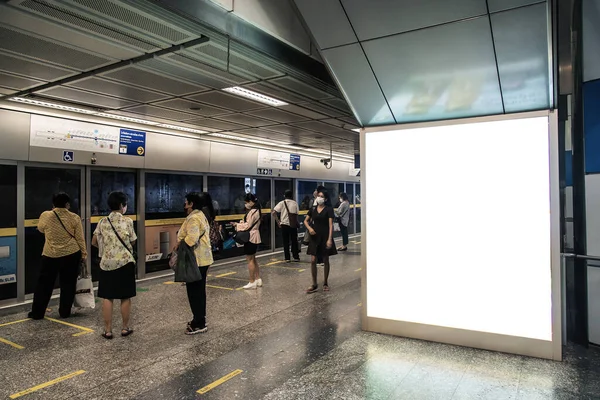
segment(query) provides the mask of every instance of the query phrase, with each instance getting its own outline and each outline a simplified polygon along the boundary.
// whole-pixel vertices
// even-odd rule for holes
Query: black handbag
[[[238,244],[243,245],[250,242],[250,231],[255,227],[258,222],[260,222],[260,217],[248,230],[240,231],[236,232],[233,238]]]

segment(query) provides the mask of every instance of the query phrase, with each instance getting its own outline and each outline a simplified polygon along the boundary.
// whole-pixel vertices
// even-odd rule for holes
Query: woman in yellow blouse
[[[59,314],[63,319],[70,316],[75,294],[80,262],[87,258],[86,244],[83,234],[82,222],[79,216],[69,211],[70,207],[70,196],[65,193],[59,193],[53,196],[53,210],[43,212],[40,217],[37,228],[45,237],[40,275],[34,294],[32,309],[28,316],[33,319],[43,319],[51,297],[57,275],[60,280],[60,299]]]
[[[184,242],[193,249],[202,276],[202,280],[186,284],[187,293],[190,306],[193,314],[193,319],[188,323],[185,334],[192,335],[207,332],[206,319],[206,279],[209,266],[213,264],[212,249],[210,239],[210,223],[214,220],[215,214],[212,200],[209,194],[204,192],[202,193],[192,192],[185,196],[184,208],[187,216],[178,233],[178,242],[186,241]]]

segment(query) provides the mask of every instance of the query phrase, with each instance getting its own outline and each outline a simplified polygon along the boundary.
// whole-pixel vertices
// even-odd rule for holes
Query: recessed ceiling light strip
[[[167,124],[160,124],[157,126],[162,127],[177,130],[194,133],[200,134],[204,134],[209,133],[206,131],[179,126]]]
[[[56,103],[51,103],[32,99],[19,97],[13,97],[8,99],[10,101],[26,104],[34,105],[44,107],[80,113],[89,114],[96,114],[98,111],[74,107],[60,104]]]
[[[288,105],[288,103],[282,101],[244,88],[236,86],[222,89],[224,91],[230,93],[253,100],[269,105],[277,107],[280,106]]]
[[[139,119],[130,117],[113,114],[103,113],[97,113],[99,114],[95,114],[95,116],[108,118],[120,120],[130,122],[142,124],[152,125],[156,125],[159,123],[146,120]]]

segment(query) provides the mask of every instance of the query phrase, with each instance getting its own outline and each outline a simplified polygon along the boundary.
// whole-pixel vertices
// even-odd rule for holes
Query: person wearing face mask
[[[333,239],[333,227],[334,211],[329,199],[328,193],[324,189],[318,193],[316,200],[317,206],[310,211],[304,222],[306,228],[311,237],[308,246],[307,254],[312,256],[311,263],[312,285],[305,291],[312,294],[318,290],[317,277],[317,259],[320,254],[324,262],[324,278],[323,291],[329,291],[328,279],[330,270],[330,256],[337,254]]]
[[[313,204],[312,209],[316,208],[318,204],[317,203],[318,193],[320,193],[326,191],[326,188],[324,186],[318,185],[313,194]],[[324,263],[323,258],[321,254],[317,254],[317,266],[324,266]]]
[[[260,230],[260,222],[262,217],[260,204],[257,198],[254,194],[250,193],[244,197],[245,202],[246,214],[243,220],[238,223],[233,223],[236,231],[250,231],[250,241],[244,244],[244,252],[248,264],[249,274],[249,283],[242,288],[249,290],[256,289],[264,285],[260,276],[260,271],[256,256],[258,246],[261,242]]]
[[[96,247],[102,242],[102,251],[100,265],[101,270],[98,289],[98,297],[103,298],[102,310],[105,327],[103,337],[107,339],[113,339],[112,326],[113,304],[115,299],[119,299],[121,304],[122,327],[121,336],[126,337],[134,332],[130,327],[131,298],[136,297],[136,274],[134,249],[137,238],[133,225],[132,219],[124,215],[127,211],[127,195],[122,192],[111,192],[107,202],[111,212],[108,217],[102,219],[97,225],[91,244]]]
[[[348,234],[349,216],[350,208],[348,195],[345,193],[341,193],[339,196],[339,200],[340,204],[335,213],[340,227],[340,231],[342,235],[343,245],[336,250],[340,251],[347,251],[347,246],[349,242]]]
[[[187,324],[186,335],[192,335],[207,332],[206,319],[206,279],[209,266],[213,264],[213,259],[211,242],[210,237],[210,223],[215,219],[215,213],[210,195],[207,193],[198,193],[194,192],[186,195],[185,198],[184,209],[187,216],[178,233],[178,243],[184,242],[193,249],[197,264],[201,272],[202,280],[186,284],[188,299],[193,315],[193,319]]]

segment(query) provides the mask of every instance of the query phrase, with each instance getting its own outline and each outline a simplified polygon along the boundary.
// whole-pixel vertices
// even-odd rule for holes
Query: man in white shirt
[[[290,253],[290,243],[291,241],[292,253],[295,262],[300,261],[299,255],[298,238],[298,213],[299,208],[297,202],[293,200],[293,194],[291,190],[286,190],[284,194],[284,200],[277,204],[273,209],[272,213],[278,226],[282,229],[284,252],[286,262],[291,262]]]

